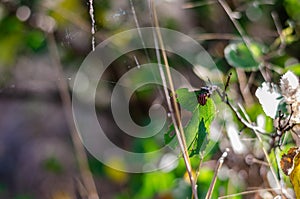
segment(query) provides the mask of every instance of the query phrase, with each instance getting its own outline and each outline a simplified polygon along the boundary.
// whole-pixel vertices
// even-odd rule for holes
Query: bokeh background
[[[59,86],[68,85],[67,93],[71,93],[75,75],[82,62],[92,49],[91,19],[89,13],[90,1],[78,0],[0,0],[0,199],[51,199],[88,198],[89,187],[85,184],[81,174],[82,170],[78,166],[78,155],[71,126],[68,120],[68,112]],[[274,130],[272,121],[265,116],[254,94],[256,89],[264,79],[258,71],[245,71],[239,73],[225,61],[224,49],[229,43],[241,40],[241,36],[218,1],[211,0],[203,1],[164,0],[155,2],[160,26],[180,31],[190,36],[201,43],[214,59],[224,78],[231,72],[233,73],[229,93],[232,98],[244,105],[252,120],[262,117],[266,128],[270,133]],[[269,75],[269,80],[278,84],[280,75],[288,68],[299,75],[300,42],[299,38],[300,12],[299,0],[227,0],[227,4],[234,12],[234,17],[240,24],[245,36],[267,48],[268,52],[264,54],[265,66]],[[219,173],[213,197],[243,192],[243,191],[269,188],[273,186],[257,139],[252,132],[246,129],[231,115],[224,121],[235,126],[240,133],[236,138],[241,144],[241,148],[235,148],[230,137],[224,128],[219,139],[210,154],[206,156],[200,170],[198,181],[199,198],[204,198],[212,179],[216,163],[225,148],[232,149]],[[91,173],[98,193],[102,199],[141,199],[145,198],[170,199],[190,197],[191,191],[182,159],[172,170],[141,174],[124,173],[107,167],[86,152]],[[110,96],[115,83],[125,72],[136,65],[135,56],[141,64],[150,61],[143,51],[138,51],[120,58],[109,67],[101,81],[103,90],[96,100],[96,110],[100,113],[99,122],[106,126],[109,138],[120,147],[141,151],[152,151],[164,144],[154,139],[134,139],[126,135],[115,125],[110,109]],[[96,33],[95,38],[97,44],[114,34],[128,29],[137,28],[130,1],[93,0]],[[164,102],[154,85],[143,89],[131,98],[130,108],[133,119],[140,125],[149,123],[148,110],[154,100]],[[197,75],[198,69],[175,56],[170,55],[169,59],[172,67],[184,74],[194,87],[204,86],[204,82]],[[140,27],[153,25],[148,1],[132,1]],[[244,195],[235,196],[231,198],[273,198],[275,191],[263,190]],[[284,182],[288,191],[292,192],[289,180],[285,178]],[[150,60],[155,60],[155,51],[149,50]],[[196,169],[199,162],[199,158],[195,157],[192,161]],[[212,77],[214,73],[210,71],[205,72]]]

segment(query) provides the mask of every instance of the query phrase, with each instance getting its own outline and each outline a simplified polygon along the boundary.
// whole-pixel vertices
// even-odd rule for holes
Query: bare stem
[[[75,154],[77,159],[80,172],[82,180],[88,195],[88,199],[99,199],[99,197],[90,169],[89,169],[87,156],[76,129],[72,115],[71,98],[69,94],[68,85],[63,75],[63,71],[54,36],[52,33],[49,33],[47,38],[48,40],[49,49],[53,63],[53,69],[58,80],[57,84],[62,102],[63,108],[68,125],[70,129],[70,132],[75,151]]]

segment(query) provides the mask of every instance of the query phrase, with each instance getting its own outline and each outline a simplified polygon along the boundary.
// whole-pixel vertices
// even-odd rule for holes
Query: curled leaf
[[[289,149],[288,153],[283,155],[281,160],[280,163],[281,168],[286,175],[289,176],[295,192],[296,196],[297,199],[300,199],[300,180],[299,182],[300,176],[300,148],[296,147],[293,147]]]

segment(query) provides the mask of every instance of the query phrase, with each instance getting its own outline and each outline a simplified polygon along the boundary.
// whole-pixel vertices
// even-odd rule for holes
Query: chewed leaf
[[[266,82],[264,82],[261,87],[260,87],[256,90],[255,94],[259,101],[266,115],[274,119],[275,119],[279,105],[280,105],[280,98],[281,96],[277,90],[277,89],[276,85],[270,84]]]
[[[248,49],[248,46],[241,42],[239,43],[233,43],[228,45],[224,50],[224,54],[226,59],[228,63],[234,67],[241,68],[248,70],[258,69],[259,67],[259,63],[255,60],[258,58],[262,56],[264,47],[261,44],[253,43],[250,44],[250,49]]]

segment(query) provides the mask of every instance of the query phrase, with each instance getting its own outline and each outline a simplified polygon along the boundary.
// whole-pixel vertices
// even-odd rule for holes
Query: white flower
[[[289,99],[290,100],[294,100],[296,93],[299,88],[299,82],[298,78],[295,74],[290,71],[287,71],[281,78],[280,85],[282,93],[282,94],[286,99],[288,104]]]
[[[278,99],[281,95],[277,92],[277,86],[271,83],[264,82],[261,87],[260,87],[256,90],[255,94],[259,101],[266,115],[274,119],[276,115],[278,106],[280,102],[280,100]]]
[[[291,71],[287,71],[281,78],[280,85],[282,94],[287,104],[290,105],[291,109],[293,112],[293,114],[291,118],[291,122],[296,123],[300,123],[300,89],[299,80],[297,76],[293,73]]]

